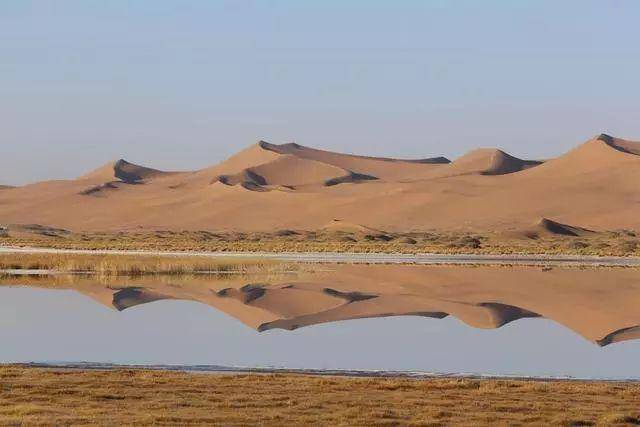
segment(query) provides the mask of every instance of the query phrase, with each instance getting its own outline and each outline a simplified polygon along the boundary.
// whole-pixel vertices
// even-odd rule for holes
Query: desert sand
[[[164,299],[173,299],[197,301],[224,312],[252,328],[262,331],[278,328],[290,330],[316,324],[361,318],[409,315],[438,319],[452,316],[474,328],[498,328],[519,319],[541,317],[551,319],[597,345],[603,346],[622,341],[640,338],[640,315],[637,308],[640,303],[640,274],[636,268],[605,268],[597,269],[525,267],[381,265],[335,265],[331,264],[300,269],[291,274],[170,277],[138,277],[133,281],[116,277],[70,277],[68,281],[61,277],[6,277],[0,283],[13,284],[19,283],[61,289],[74,289],[107,306],[119,310]]]
[[[573,234],[620,229],[640,230],[640,144],[602,134],[591,139],[565,154],[546,161],[522,160],[496,149],[477,149],[452,161],[438,156],[409,160],[368,157],[322,151],[295,144],[274,144],[259,142],[218,165],[191,172],[165,172],[120,160],[106,165],[76,179],[40,182],[15,188],[3,188],[0,194],[0,224],[36,224],[78,231],[114,231],[146,229],[263,231],[277,229],[319,230],[336,220],[362,227],[386,231],[441,230],[503,231],[528,236],[548,233]]]

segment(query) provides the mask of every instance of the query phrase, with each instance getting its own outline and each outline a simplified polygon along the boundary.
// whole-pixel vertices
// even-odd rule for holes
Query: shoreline
[[[457,254],[423,253],[410,255],[398,253],[326,252],[230,252],[188,251],[115,250],[94,249],[62,249],[42,247],[26,247],[0,246],[0,254],[40,254],[101,255],[158,256],[180,258],[199,257],[241,259],[259,259],[289,262],[316,263],[412,264],[431,265],[449,264],[454,265],[526,265],[591,266],[624,266],[629,267],[640,266],[640,257],[628,256],[562,255],[548,254],[511,254],[507,255],[493,254]]]
[[[398,379],[431,380],[438,379],[458,379],[488,381],[519,381],[552,382],[605,383],[619,383],[640,384],[640,377],[618,378],[583,377],[545,375],[493,374],[454,372],[435,372],[404,370],[362,369],[327,369],[272,367],[256,367],[225,365],[198,365],[162,364],[130,364],[87,362],[9,362],[0,364],[0,368],[10,367],[82,371],[114,371],[125,370],[167,372],[179,372],[197,374],[259,375],[288,375],[322,377]]]

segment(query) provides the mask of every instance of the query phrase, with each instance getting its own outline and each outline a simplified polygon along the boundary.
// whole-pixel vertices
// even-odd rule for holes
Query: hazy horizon
[[[294,142],[317,148],[368,155],[411,158],[443,155],[453,159],[477,147],[497,147],[517,156],[540,159],[558,155],[601,132],[640,141],[637,110],[640,63],[640,28],[636,25],[640,4],[632,1],[573,1],[560,2],[446,1],[362,2],[227,1],[141,2],[110,1],[8,2],[0,3],[0,111],[4,122],[0,154],[0,184],[22,184],[39,180],[75,177],[118,157],[164,170],[198,169],[218,162],[260,139],[275,143]]]

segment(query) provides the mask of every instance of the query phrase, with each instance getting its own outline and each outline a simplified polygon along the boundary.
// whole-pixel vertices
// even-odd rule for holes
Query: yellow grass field
[[[0,368],[0,424],[5,425],[178,425],[354,425],[359,426],[382,425],[520,425],[526,423],[540,425],[633,425],[640,422],[640,383],[472,379],[422,379],[322,377],[287,374],[220,375],[126,369],[105,371],[45,369],[5,366]]]
[[[106,275],[125,275],[129,276],[153,274],[178,275],[193,273],[249,273],[253,272],[274,273],[294,268],[293,265],[283,263],[276,260],[265,260],[245,258],[229,259],[218,259],[210,257],[200,256],[179,257],[166,255],[89,254],[22,253],[0,254],[0,270],[47,270],[66,273],[88,273]]]

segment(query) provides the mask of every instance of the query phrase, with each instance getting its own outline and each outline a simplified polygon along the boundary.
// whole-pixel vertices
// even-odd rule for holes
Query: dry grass
[[[72,249],[97,249],[183,251],[296,252],[351,252],[374,253],[423,253],[428,252],[448,254],[460,253],[489,254],[572,254],[587,255],[640,256],[640,239],[635,232],[626,230],[597,233],[584,237],[559,236],[536,239],[521,239],[507,238],[503,235],[456,232],[418,232],[369,234],[353,232],[276,230],[272,232],[254,233],[195,231],[161,231],[106,233],[75,233],[47,228],[43,230],[36,227],[27,231],[11,232],[5,237],[0,236],[0,245],[33,246]]]
[[[153,274],[176,275],[195,273],[250,273],[254,272],[271,273],[293,269],[293,265],[282,263],[275,260],[241,259],[224,259],[201,256],[180,257],[163,255],[78,254],[19,253],[0,254],[0,270],[46,270],[69,273],[88,273],[106,275],[126,275],[131,276]]]
[[[116,425],[202,425],[354,425],[359,426],[382,425],[415,425],[426,426],[449,425],[629,425],[640,423],[640,384],[627,383],[508,380],[436,379],[427,380],[325,377],[292,375],[217,375],[137,370],[91,371],[42,369],[5,366],[0,369],[0,425],[71,425],[103,424]]]

